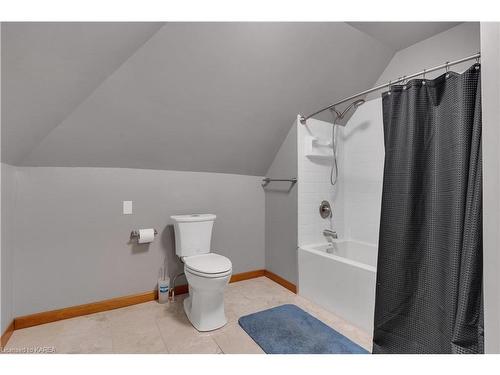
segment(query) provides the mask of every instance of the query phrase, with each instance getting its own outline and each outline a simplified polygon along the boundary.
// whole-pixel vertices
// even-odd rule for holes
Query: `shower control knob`
[[[319,207],[319,212],[321,217],[323,218],[327,218],[332,216],[332,212],[330,204],[328,201],[324,200],[325,201],[322,201]]]

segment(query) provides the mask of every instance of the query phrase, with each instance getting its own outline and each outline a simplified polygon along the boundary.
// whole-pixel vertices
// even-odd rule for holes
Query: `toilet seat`
[[[185,271],[185,273],[187,273],[198,276],[202,278],[210,279],[221,278],[228,276],[232,274],[232,270],[226,271],[228,272],[213,274],[202,273],[200,272],[194,271],[188,268],[186,268]]]
[[[208,254],[203,254],[186,257],[183,258],[185,266],[185,271],[201,277],[210,278],[224,277],[232,273],[232,264],[230,260],[224,256],[213,253],[206,253]]]

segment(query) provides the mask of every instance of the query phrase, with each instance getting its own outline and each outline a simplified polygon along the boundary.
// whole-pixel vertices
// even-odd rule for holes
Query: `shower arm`
[[[299,119],[302,124],[305,125],[307,120],[314,116],[327,110],[329,110],[339,105],[378,90],[389,87],[395,84],[406,81],[413,78],[420,76],[425,76],[426,73],[428,73],[445,68],[447,69],[452,66],[471,60],[477,60],[478,64],[481,56],[479,52],[475,54],[452,62],[447,62],[438,66],[431,68],[406,76],[401,77],[393,81],[377,86],[354,95],[348,97],[308,115],[304,116],[299,114]]]

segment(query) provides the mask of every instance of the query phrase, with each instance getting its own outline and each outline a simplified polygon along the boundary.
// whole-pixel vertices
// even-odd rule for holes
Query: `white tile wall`
[[[306,140],[311,136],[319,138],[322,143],[329,142],[331,138],[332,127],[331,123],[310,119],[305,126],[298,122],[298,212],[298,245],[325,242],[322,231],[327,228],[337,231],[340,238],[356,240],[377,245],[379,225],[384,156],[381,99],[376,99],[366,103],[357,109],[345,128],[338,127],[337,150],[337,162],[340,170],[338,182],[335,186],[331,186],[330,181],[331,158],[322,159],[306,157]],[[333,206],[333,219],[321,219],[318,209],[321,200],[328,200]]]
[[[323,159],[305,157],[307,139],[311,136],[318,138],[323,143],[331,142],[331,134],[332,128],[331,124],[321,121],[312,119],[307,121],[305,126],[298,122],[298,170],[298,235],[299,245],[313,243],[324,242],[324,238],[321,232],[325,229],[331,229],[335,226],[337,218],[341,217],[343,209],[341,200],[333,201],[333,189],[329,181],[331,162],[331,158]],[[322,200],[327,200],[332,204],[335,215],[333,219],[328,218],[326,219],[321,218],[319,214],[319,206]]]
[[[381,98],[367,102],[356,111],[343,130],[342,138],[344,157],[344,163],[342,167],[342,182],[346,191],[345,198],[345,225],[349,229],[348,238],[373,244],[378,243],[384,159],[384,151],[382,109]]]

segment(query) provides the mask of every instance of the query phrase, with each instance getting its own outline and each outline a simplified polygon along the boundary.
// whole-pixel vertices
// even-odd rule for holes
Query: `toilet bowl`
[[[232,266],[229,259],[218,254],[210,253],[210,254],[187,257],[183,258],[185,265],[184,269],[189,288],[189,296],[184,301],[184,309],[187,316],[194,327],[199,331],[209,331],[217,329],[225,325],[227,321],[224,309],[224,291],[230,279],[232,272]]]
[[[217,329],[225,325],[227,321],[224,309],[224,291],[230,279],[232,272],[232,264],[229,259],[221,255],[211,252],[210,246],[213,223],[217,216],[209,214],[195,214],[193,215],[182,215],[170,216],[174,221],[176,252],[184,264],[184,270],[189,288],[189,295],[184,301],[184,310],[189,320],[198,331],[209,331]]]

